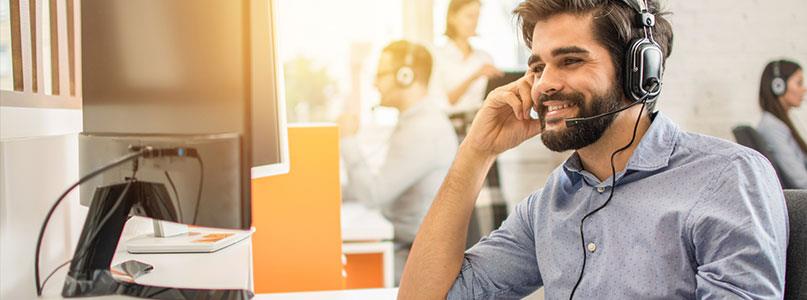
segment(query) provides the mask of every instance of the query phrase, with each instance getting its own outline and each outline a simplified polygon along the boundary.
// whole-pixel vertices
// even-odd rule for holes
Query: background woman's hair
[[[774,94],[772,88],[772,81],[774,77],[774,67],[778,61],[779,67],[779,75],[786,81],[797,71],[802,69],[800,65],[792,61],[786,60],[770,61],[763,71],[760,82],[759,97],[759,103],[762,110],[770,113],[786,124],[790,131],[804,153],[807,153],[807,145],[804,140],[799,134],[789,116],[779,100],[779,97]]]

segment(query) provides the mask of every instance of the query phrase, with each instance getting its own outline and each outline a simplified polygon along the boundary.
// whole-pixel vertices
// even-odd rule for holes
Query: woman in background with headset
[[[488,78],[503,77],[503,73],[494,66],[492,57],[487,53],[472,46],[469,39],[475,35],[479,18],[481,4],[479,0],[450,0],[446,20],[446,29],[445,33],[447,40],[445,44],[438,47],[435,53],[436,70],[432,86],[439,95],[445,95],[446,100],[442,105],[443,110],[452,115],[471,113],[471,120],[474,112],[480,108],[483,100]]]
[[[771,161],[781,167],[783,179],[787,179],[793,186],[787,188],[807,189],[807,145],[796,129],[788,113],[793,107],[799,107],[804,99],[807,90],[804,85],[804,76],[802,67],[794,62],[786,60],[779,60],[768,63],[762,75],[759,96],[759,102],[763,113],[757,129],[762,138],[769,147],[772,154]]]

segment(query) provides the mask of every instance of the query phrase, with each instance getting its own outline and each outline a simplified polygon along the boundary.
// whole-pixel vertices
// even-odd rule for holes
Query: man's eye
[[[534,65],[532,68],[532,72],[538,74],[542,73],[545,67],[544,65]]]
[[[574,58],[568,58],[564,60],[564,65],[572,65],[581,62],[582,60]]]

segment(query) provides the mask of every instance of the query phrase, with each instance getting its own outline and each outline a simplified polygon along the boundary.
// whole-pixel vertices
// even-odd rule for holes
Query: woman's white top
[[[473,82],[466,91],[453,106],[448,100],[448,93],[452,90],[460,85],[486,64],[493,64],[493,59],[489,54],[477,48],[473,48],[469,56],[465,57],[462,52],[452,40],[446,39],[445,43],[437,47],[434,52],[434,69],[430,84],[430,90],[438,102],[439,107],[448,114],[467,112],[478,110],[481,106],[482,102],[486,96],[485,93],[488,81],[486,76],[482,76]]]

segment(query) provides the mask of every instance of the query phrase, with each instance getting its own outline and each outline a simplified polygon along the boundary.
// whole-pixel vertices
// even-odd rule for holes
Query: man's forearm
[[[399,299],[427,299],[444,298],[458,274],[461,268],[469,221],[474,205],[487,173],[496,156],[484,155],[474,151],[468,147],[462,146],[431,207],[422,224],[415,240],[404,271],[399,292]]]

